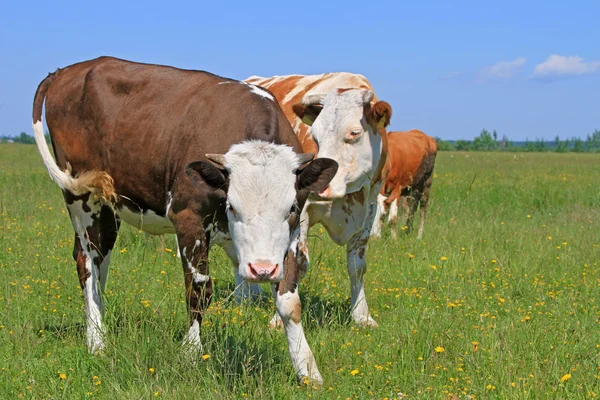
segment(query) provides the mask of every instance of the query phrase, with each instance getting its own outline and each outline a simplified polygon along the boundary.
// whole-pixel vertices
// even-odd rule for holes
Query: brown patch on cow
[[[299,324],[301,323],[301,315],[302,313],[301,308],[301,304],[299,300],[298,298],[298,300],[294,302],[294,307],[292,312],[290,316],[290,318],[294,323]]]
[[[90,271],[87,270],[86,265],[86,257],[80,247],[80,249],[76,256],[76,262],[78,275],[81,288],[85,290],[85,286],[87,279],[89,279],[91,275]],[[76,239],[77,243],[79,243],[79,239]]]

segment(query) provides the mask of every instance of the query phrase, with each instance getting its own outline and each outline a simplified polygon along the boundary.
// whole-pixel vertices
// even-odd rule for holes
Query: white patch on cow
[[[196,284],[206,283],[210,280],[210,276],[200,273],[196,267],[194,267],[187,255],[187,247],[184,247],[182,254],[183,258],[187,263],[188,270],[192,273],[192,278]],[[193,257],[194,250],[197,248],[195,246],[190,257]],[[197,240],[198,246],[199,244],[199,240]]]
[[[88,239],[87,230],[93,226],[94,221],[92,215],[99,213],[99,206],[89,203],[85,204],[92,210],[88,212],[84,211],[84,202],[80,199],[71,204],[67,204],[74,229],[78,237],[85,259],[85,268],[89,276],[86,280],[83,290],[83,294],[85,306],[87,329],[87,345],[90,352],[95,353],[104,350],[102,319],[102,301],[99,283],[99,270],[93,266],[93,261],[99,254],[96,247]],[[108,262],[105,269],[107,270]]]
[[[170,219],[165,216],[158,215],[152,210],[148,210],[143,213],[139,212],[135,212],[125,206],[123,206],[116,210],[122,220],[139,229],[150,234],[157,235],[168,233],[175,233],[175,229]]]
[[[306,377],[318,383],[322,383],[323,381],[312,352],[308,344],[303,330],[302,323],[293,321],[291,317],[300,306],[300,300],[297,287],[294,293],[288,292],[281,295],[274,289],[275,300],[277,311],[283,323],[286,333],[288,344],[288,348],[293,366],[299,378]]]
[[[236,251],[236,257],[239,261],[239,274],[246,279],[251,278],[247,265],[259,262],[280,266],[278,274],[271,279],[277,281],[283,279],[283,258],[290,245],[290,227],[288,221],[290,210],[296,199],[295,183],[296,179],[295,171],[299,165],[298,155],[290,147],[256,140],[234,145],[225,155],[225,166],[230,173],[229,189],[227,195],[229,209],[227,213],[230,236]]]
[[[387,197],[378,193],[377,201],[377,205],[376,216],[375,216],[371,231],[371,237],[381,237],[382,219],[385,213],[385,201]]]
[[[389,209],[389,213],[387,222],[390,223],[396,222],[396,221],[398,217],[398,199],[395,199],[390,205]]]
[[[250,92],[258,95],[264,98],[266,98],[272,101],[275,101],[274,97],[264,89],[257,86],[253,84],[243,81],[238,82],[232,81],[225,81],[217,84],[218,85],[226,84],[239,83],[249,87],[250,88]]]
[[[241,83],[246,85],[246,86],[250,87],[250,91],[253,93],[268,99],[272,101],[275,101],[274,97],[269,93],[263,89],[253,84],[246,82],[241,82]]]
[[[167,194],[167,200],[165,216],[169,217],[168,216],[169,212],[171,208],[173,199],[172,193],[169,191]]]
[[[188,347],[190,353],[194,354],[202,351],[202,345],[200,337],[200,326],[197,320],[194,320],[191,325],[186,336],[184,337],[183,344],[184,347]]]
[[[294,256],[296,256],[298,251],[298,247],[300,235],[300,227],[299,227],[292,233],[291,237],[291,241],[290,246],[289,248]]]

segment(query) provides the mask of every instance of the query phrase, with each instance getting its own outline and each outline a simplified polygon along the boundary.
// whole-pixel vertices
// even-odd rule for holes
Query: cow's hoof
[[[318,371],[315,373],[311,373],[311,376],[300,376],[299,375],[298,380],[301,385],[310,386],[322,386],[323,384],[323,379],[319,372]]]
[[[377,328],[378,327],[378,323],[370,316],[366,318],[357,319],[356,318],[355,323],[360,326],[363,327]]]

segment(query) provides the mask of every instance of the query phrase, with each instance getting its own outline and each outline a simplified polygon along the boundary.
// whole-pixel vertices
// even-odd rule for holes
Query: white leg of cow
[[[398,199],[395,199],[390,205],[389,209],[388,220],[388,224],[396,224],[398,216]]]
[[[377,208],[376,213],[371,231],[371,237],[381,237],[382,220],[385,213],[385,202],[386,196],[379,194],[377,198]]]
[[[283,288],[283,281],[279,291],[277,285],[273,285],[276,307],[285,329],[291,361],[299,379],[306,378],[321,384],[323,380],[319,371],[313,354],[306,339],[302,325],[301,318],[301,304],[297,285],[288,291]]]
[[[351,307],[353,319],[357,325],[376,327],[377,323],[373,319],[370,314],[364,290],[364,275],[366,271],[366,255],[367,245],[372,226],[376,213],[377,202],[376,197],[371,195],[369,200],[366,218],[362,229],[351,238],[347,244],[347,268],[350,279],[351,291]],[[377,186],[375,189],[379,193]]]
[[[103,307],[102,300],[102,293],[106,283],[110,259],[110,253],[115,242],[119,225],[118,219],[110,208],[106,206],[101,206],[99,202],[90,199],[90,195],[76,197],[67,192],[65,198],[75,232],[76,241],[73,256],[77,263],[77,268],[85,304],[88,349],[92,354],[104,350],[104,332],[102,322]]]

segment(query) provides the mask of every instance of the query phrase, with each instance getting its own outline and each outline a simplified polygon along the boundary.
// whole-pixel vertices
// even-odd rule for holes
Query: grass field
[[[73,233],[59,189],[50,181],[34,146],[0,145],[0,398],[73,398],[132,399],[162,397],[174,399],[287,398],[363,399],[406,398],[413,399],[582,399],[600,396],[600,155],[579,154],[439,153],[429,215],[423,241],[402,235],[394,241],[387,227],[382,238],[369,244],[367,294],[378,329],[359,329],[350,324],[349,292],[344,249],[334,245],[318,227],[312,228],[311,269],[301,286],[305,329],[325,382],[321,388],[298,384],[288,356],[284,333],[266,328],[274,309],[272,302],[237,306],[230,296],[234,283],[232,268],[221,249],[211,251],[211,273],[216,279],[216,294],[202,330],[205,356],[194,363],[180,353],[180,343],[187,327],[182,270],[173,237],[147,237],[128,226],[122,227],[107,284],[106,303],[107,350],[101,356],[90,356],[85,348],[83,302],[72,254]]]

